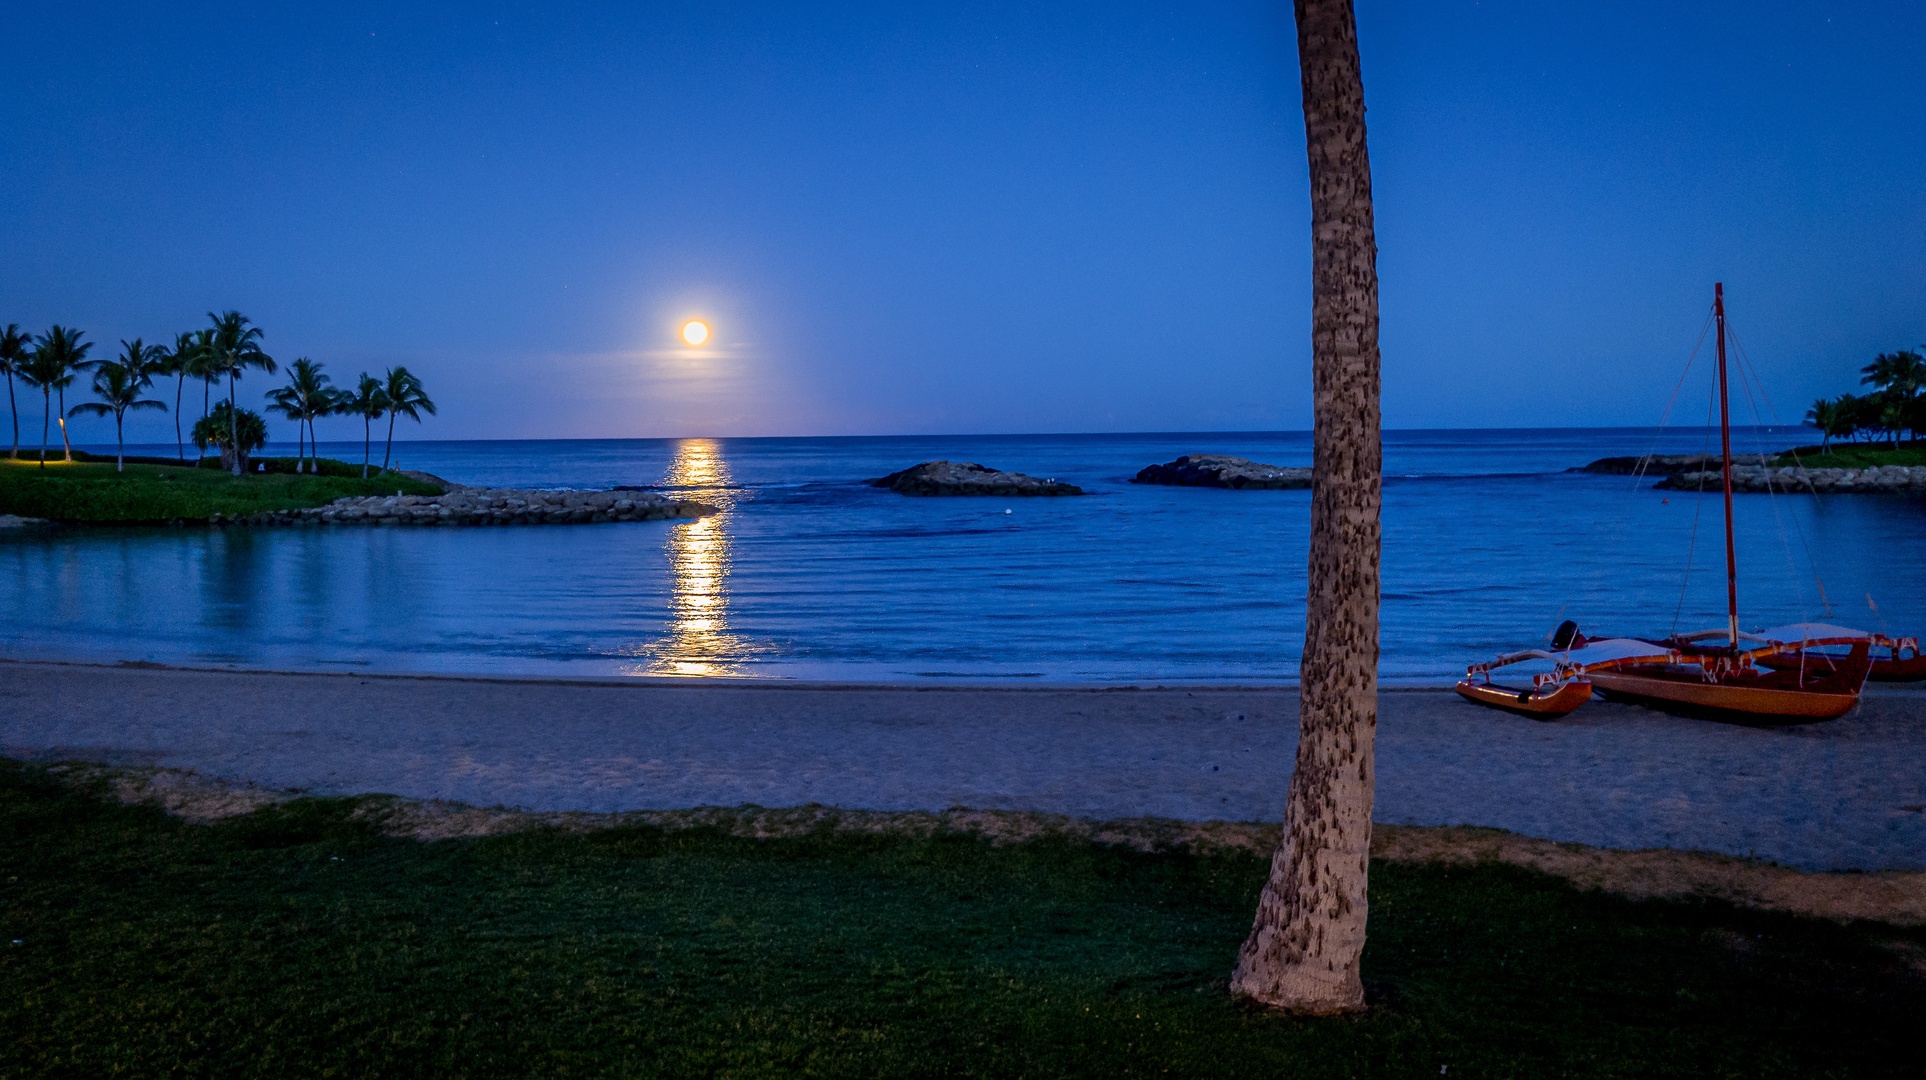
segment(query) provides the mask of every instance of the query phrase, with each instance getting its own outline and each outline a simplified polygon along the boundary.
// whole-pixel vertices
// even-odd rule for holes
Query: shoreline
[[[1146,818],[1099,820],[1050,814],[954,808],[938,812],[846,810],[816,805],[773,809],[749,806],[609,813],[541,813],[376,795],[347,796],[354,805],[350,815],[384,835],[430,843],[543,831],[574,835],[627,828],[717,832],[747,839],[780,839],[829,834],[904,836],[966,835],[1000,846],[1050,839],[1117,847],[1146,854],[1268,858],[1279,840],[1279,824]],[[1458,866],[1505,864],[1549,874],[1579,887],[1640,899],[1709,899],[1751,908],[1837,921],[1872,920],[1898,926],[1926,926],[1926,871],[1814,872],[1710,852],[1663,849],[1608,849],[1551,841],[1483,827],[1397,825],[1373,822],[1372,859],[1390,862]],[[55,763],[44,769],[66,786],[133,806],[148,806],[193,825],[214,824],[301,798],[304,793],[208,779],[190,771]]]
[[[0,756],[187,770],[222,780],[329,795],[382,794],[535,811],[607,813],[715,806],[829,806],[866,811],[939,811],[958,806],[1103,819],[1155,817],[1189,821],[1270,821],[1279,814],[1295,749],[1297,692],[1287,687],[1076,687],[459,677],[337,672],[292,673],[13,662],[0,669]],[[1472,825],[1600,848],[1704,850],[1813,870],[1926,870],[1926,782],[1915,765],[1926,741],[1926,694],[1874,693],[1847,719],[1804,729],[1755,729],[1685,719],[1603,701],[1572,720],[1543,725],[1467,704],[1448,691],[1414,689],[1383,695],[1378,740],[1378,819],[1389,825]]]

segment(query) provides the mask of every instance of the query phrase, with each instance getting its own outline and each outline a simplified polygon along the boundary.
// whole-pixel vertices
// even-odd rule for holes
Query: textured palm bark
[[[1300,739],[1286,806],[1284,833],[1231,982],[1233,993],[1292,1012],[1327,1014],[1361,1009],[1365,1000],[1358,966],[1365,939],[1377,691],[1381,478],[1377,275],[1362,85],[1351,0],[1297,0],[1296,10],[1308,150],[1313,226],[1313,366],[1315,423],[1307,618],[1302,670]]]

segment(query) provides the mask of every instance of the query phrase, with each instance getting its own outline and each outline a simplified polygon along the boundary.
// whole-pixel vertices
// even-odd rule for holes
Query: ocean
[[[1283,465],[1310,464],[1309,432],[397,443],[398,464],[473,485],[594,488],[639,483],[723,507],[701,522],[471,528],[70,528],[0,537],[0,655],[307,670],[1130,684],[1287,682],[1296,679],[1303,634],[1309,492],[1167,488],[1129,483],[1139,467],[1187,453],[1222,452]],[[1655,491],[1647,479],[1567,471],[1602,456],[1704,451],[1703,429],[1389,431],[1386,435],[1381,673],[1390,684],[1446,685],[1471,661],[1543,642],[1562,618],[1590,632],[1647,635],[1724,625],[1723,548],[1718,497]],[[1926,633],[1926,563],[1918,558],[1926,501],[1905,496],[1737,496],[1741,623],[1752,629],[1814,617],[1896,633]],[[939,457],[1073,481],[1088,494],[1069,498],[912,498],[866,486],[863,480]],[[1739,430],[1734,450],[1784,449],[1813,435],[1791,428]],[[323,455],[359,461],[360,444],[328,444]]]

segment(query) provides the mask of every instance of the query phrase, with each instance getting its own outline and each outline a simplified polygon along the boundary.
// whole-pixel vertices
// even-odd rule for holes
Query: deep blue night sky
[[[0,95],[0,322],[79,324],[109,352],[120,337],[169,338],[213,308],[239,308],[265,327],[271,353],[321,359],[338,378],[399,361],[422,373],[443,409],[428,438],[1260,429],[1308,426],[1308,214],[1294,44],[1287,3],[708,5],[643,6],[10,5]],[[1714,279],[1726,280],[1736,329],[1786,420],[1817,395],[1848,390],[1870,354],[1926,340],[1926,5],[1360,2],[1380,231],[1387,422],[1398,427],[1651,424],[1698,332]],[[673,342],[681,318],[712,318],[720,346],[696,355]],[[110,438],[111,425],[80,421],[82,438]]]

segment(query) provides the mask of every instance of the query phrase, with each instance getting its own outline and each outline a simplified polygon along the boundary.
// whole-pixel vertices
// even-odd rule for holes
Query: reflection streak
[[[734,674],[743,642],[728,630],[728,580],[731,562],[731,544],[728,523],[734,502],[727,465],[716,442],[704,438],[680,441],[664,485],[721,508],[719,513],[672,527],[668,543],[672,580],[669,637],[648,670],[651,674],[709,676]]]

